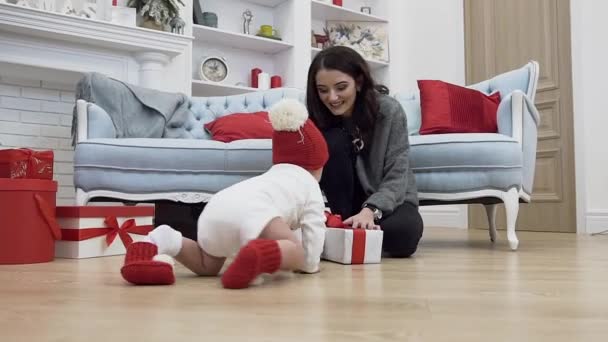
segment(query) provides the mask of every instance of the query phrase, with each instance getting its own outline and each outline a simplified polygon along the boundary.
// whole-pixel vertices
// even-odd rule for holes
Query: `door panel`
[[[576,232],[575,206],[573,132],[569,6],[569,0],[464,0],[467,85],[493,77],[497,74],[520,67],[532,59],[540,63],[539,83],[535,101],[541,117],[538,135],[537,160],[531,204],[521,204],[517,225],[518,230]],[[469,209],[469,226],[473,228],[487,228],[487,219],[483,206],[471,205]],[[504,209],[500,208],[497,219],[498,225],[504,227]]]

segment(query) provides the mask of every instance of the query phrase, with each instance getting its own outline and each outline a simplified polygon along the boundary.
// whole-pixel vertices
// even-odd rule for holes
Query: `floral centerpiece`
[[[142,17],[143,21],[140,26],[159,30],[164,30],[164,27],[174,18],[179,16],[179,4],[186,6],[181,0],[129,0],[128,6],[136,8],[138,15]]]

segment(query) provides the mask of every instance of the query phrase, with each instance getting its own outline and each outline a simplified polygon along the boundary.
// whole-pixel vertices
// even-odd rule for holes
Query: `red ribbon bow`
[[[62,240],[67,241],[81,241],[105,235],[107,245],[110,246],[114,241],[118,235],[126,249],[133,241],[129,234],[146,235],[153,229],[153,226],[147,225],[137,226],[134,219],[126,220],[123,224],[119,226],[116,216],[107,216],[104,221],[107,227],[103,228],[70,229],[61,229],[62,233]]]
[[[326,226],[332,228],[344,228],[351,229],[352,227],[345,225],[340,214],[332,214],[327,211],[325,211],[326,222]]]
[[[109,247],[115,239],[118,234],[126,249],[133,241],[128,232],[136,227],[134,218],[127,220],[119,227],[117,219],[115,216],[107,216],[104,221],[107,226],[112,229],[106,236],[106,242]]]

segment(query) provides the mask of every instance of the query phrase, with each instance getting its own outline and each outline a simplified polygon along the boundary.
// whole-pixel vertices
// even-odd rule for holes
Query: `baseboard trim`
[[[598,233],[603,231],[608,230],[608,210],[588,210],[585,216],[585,229],[584,233],[591,234]]]
[[[424,227],[441,227],[461,229],[468,229],[468,216],[467,205],[441,205],[439,206],[424,206],[420,207],[420,212],[424,222]]]

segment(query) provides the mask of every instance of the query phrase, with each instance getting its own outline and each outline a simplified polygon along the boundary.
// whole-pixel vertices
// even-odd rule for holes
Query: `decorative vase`
[[[216,14],[212,12],[203,12],[202,15],[202,25],[210,27],[217,28],[218,26],[218,18]]]

